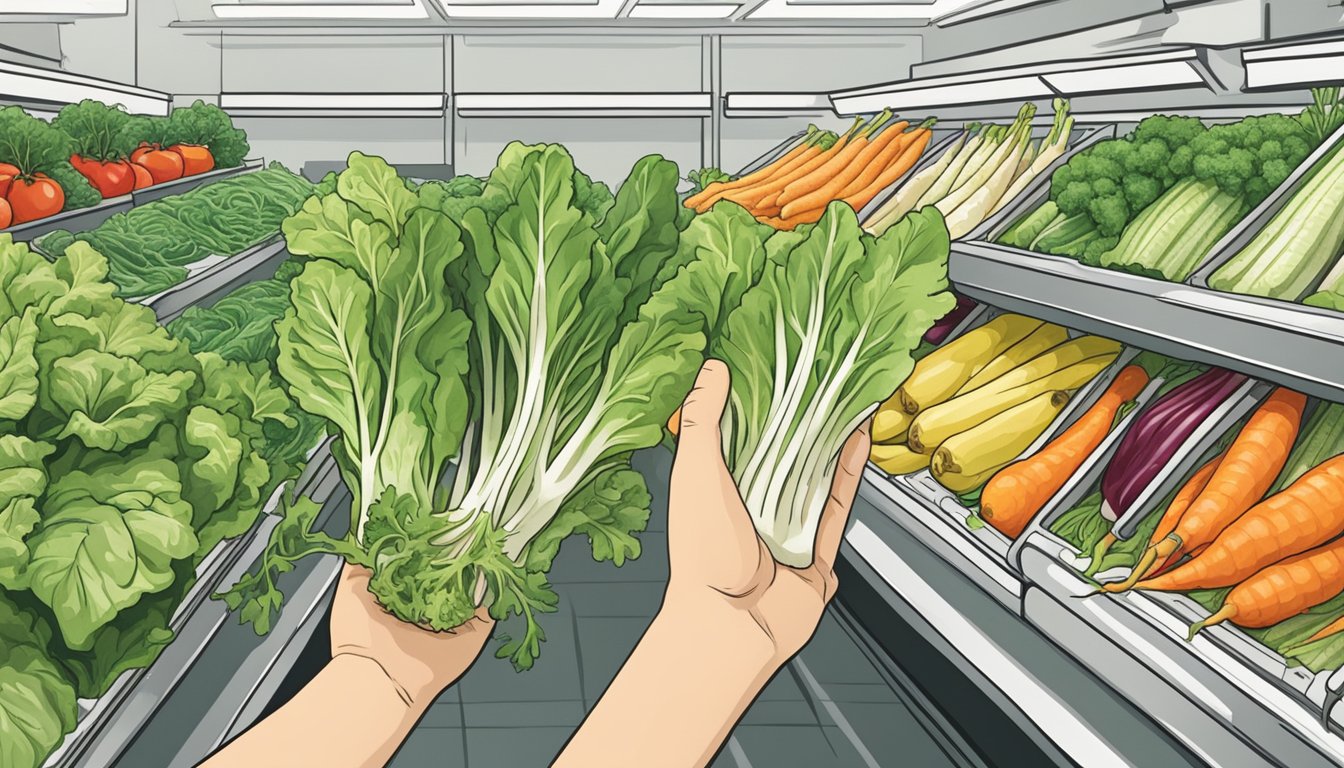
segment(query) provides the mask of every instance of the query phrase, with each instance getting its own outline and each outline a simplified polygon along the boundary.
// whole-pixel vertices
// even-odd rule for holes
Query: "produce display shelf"
[[[171,195],[180,194],[217,180],[260,169],[264,163],[261,159],[246,161],[237,167],[220,169],[137,190],[128,195],[106,199],[97,205],[63,212],[52,216],[0,230],[0,234],[8,233],[18,242],[28,242],[57,229],[62,229],[77,233],[92,230],[114,215],[126,212],[140,205]]]
[[[905,475],[891,476],[870,462],[866,475],[874,488],[895,503],[902,524],[926,545],[970,575],[977,584],[1011,611],[1020,613],[1025,585],[1016,558],[1010,556],[1013,541],[992,527],[973,517],[974,513],[957,495],[943,487],[928,469]],[[1083,415],[1102,394],[1122,369],[1138,355],[1138,349],[1124,348],[1114,362],[1077,392],[1044,431],[1020,454],[1019,459],[1034,454]],[[946,344],[1001,313],[998,309],[982,305],[970,314],[946,339]],[[1138,398],[1141,404],[1151,397],[1151,388]],[[1048,512],[1052,506],[1048,505],[1041,512]]]
[[[284,240],[276,233],[259,244],[230,257],[211,257],[188,268],[189,274],[186,280],[162,292],[138,300],[154,310],[159,320],[165,324],[178,317],[190,306],[208,306],[242,285],[271,277],[288,256]]]
[[[243,535],[220,542],[197,566],[196,580],[169,622],[175,638],[149,667],[125,671],[105,694],[82,708],[76,728],[44,764],[44,768],[100,768],[111,765],[155,714],[166,697],[175,690],[228,619],[230,613],[223,602],[211,599],[212,594],[233,584],[253,565],[266,543],[270,531],[279,520],[277,513],[284,486],[275,490],[255,524]],[[329,440],[312,449],[306,469],[294,484],[295,491],[321,499],[331,495],[333,485],[339,485],[339,476],[329,452]]]

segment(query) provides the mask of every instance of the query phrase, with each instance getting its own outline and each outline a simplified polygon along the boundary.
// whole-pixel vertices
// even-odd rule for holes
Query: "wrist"
[[[333,656],[328,668],[351,682],[352,688],[363,691],[370,696],[381,696],[390,700],[394,697],[412,715],[417,717],[436,700],[446,686],[439,686],[431,675],[395,674],[375,658],[352,651],[341,651]]]
[[[654,623],[682,634],[688,644],[703,647],[705,651],[721,656],[727,655],[742,670],[757,670],[767,679],[794,654],[794,650],[780,647],[766,625],[748,609],[734,604],[731,598],[709,588],[679,589],[669,586]]]

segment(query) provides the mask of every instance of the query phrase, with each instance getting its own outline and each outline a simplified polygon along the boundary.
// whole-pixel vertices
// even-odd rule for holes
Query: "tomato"
[[[7,175],[13,177],[21,176],[21,171],[17,166],[7,163],[0,163],[0,175]]]
[[[0,173],[0,199],[4,199],[7,195],[13,180],[14,176],[7,173]]]
[[[215,165],[213,156],[206,146],[186,144],[177,144],[167,148],[171,151],[181,156],[184,164],[184,176],[194,175],[207,172],[213,169]]]
[[[50,216],[60,212],[64,205],[65,197],[63,190],[54,180],[42,177],[35,177],[31,179],[17,178],[13,181],[7,199],[12,210],[13,224],[21,224]]]
[[[131,154],[129,158],[131,162],[138,162],[141,157],[150,152],[155,151],[159,148],[146,142],[142,142]]]
[[[128,194],[132,191],[134,183],[134,175],[129,163],[125,161],[111,161],[103,162],[73,155],[71,162],[75,169],[87,178],[104,199]]]
[[[8,201],[0,196],[0,231],[12,225],[13,220],[12,209]]]
[[[166,150],[151,150],[144,153],[134,162],[148,170],[155,184],[161,183],[178,179],[183,176],[184,165],[182,155]]]
[[[133,189],[142,189],[150,186],[155,183],[152,176],[148,170],[137,163],[130,163],[133,177]]]

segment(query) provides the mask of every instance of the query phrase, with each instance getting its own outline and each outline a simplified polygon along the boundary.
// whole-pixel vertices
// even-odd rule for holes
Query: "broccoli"
[[[1200,180],[1214,182],[1226,193],[1240,196],[1250,206],[1255,206],[1284,181],[1294,168],[1301,164],[1317,143],[1298,120],[1279,113],[1245,118],[1237,122],[1213,127],[1191,142],[1191,174]]]

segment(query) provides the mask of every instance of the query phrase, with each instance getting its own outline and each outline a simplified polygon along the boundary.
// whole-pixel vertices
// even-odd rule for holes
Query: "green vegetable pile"
[[[65,196],[64,211],[97,205],[103,199],[86,178],[73,168],[69,161],[73,148],[72,140],[65,133],[16,106],[0,108],[0,162],[16,165],[24,175],[46,174],[60,186]]]
[[[118,295],[126,297],[149,296],[167,289],[187,279],[188,266],[211,255],[232,256],[274,235],[283,219],[296,211],[313,191],[312,184],[275,163],[267,169],[220,180],[185,193],[149,203],[113,216],[94,230],[73,235],[60,229],[43,237],[39,245],[47,254],[60,255],[73,242],[87,242],[108,259],[111,279],[118,286]]]
[[[150,309],[114,297],[105,260],[86,243],[74,243],[54,263],[0,235],[0,751],[5,767],[37,766],[75,724],[75,698],[100,697],[124,670],[148,665],[173,637],[168,621],[193,582],[195,565],[219,542],[248,530],[275,489],[298,469],[265,461],[268,428],[290,429],[289,400],[265,364],[235,364],[211,353],[192,354],[159,325]]]
[[[1197,118],[1158,115],[1144,119],[1125,137],[1104,141],[1076,155],[1051,178],[1050,200],[1010,228],[1001,239],[1005,244],[1079,259],[1084,263],[1172,281],[1183,281],[1199,266],[1217,241],[1293,172],[1321,140],[1299,118],[1270,114],[1206,128]]]

